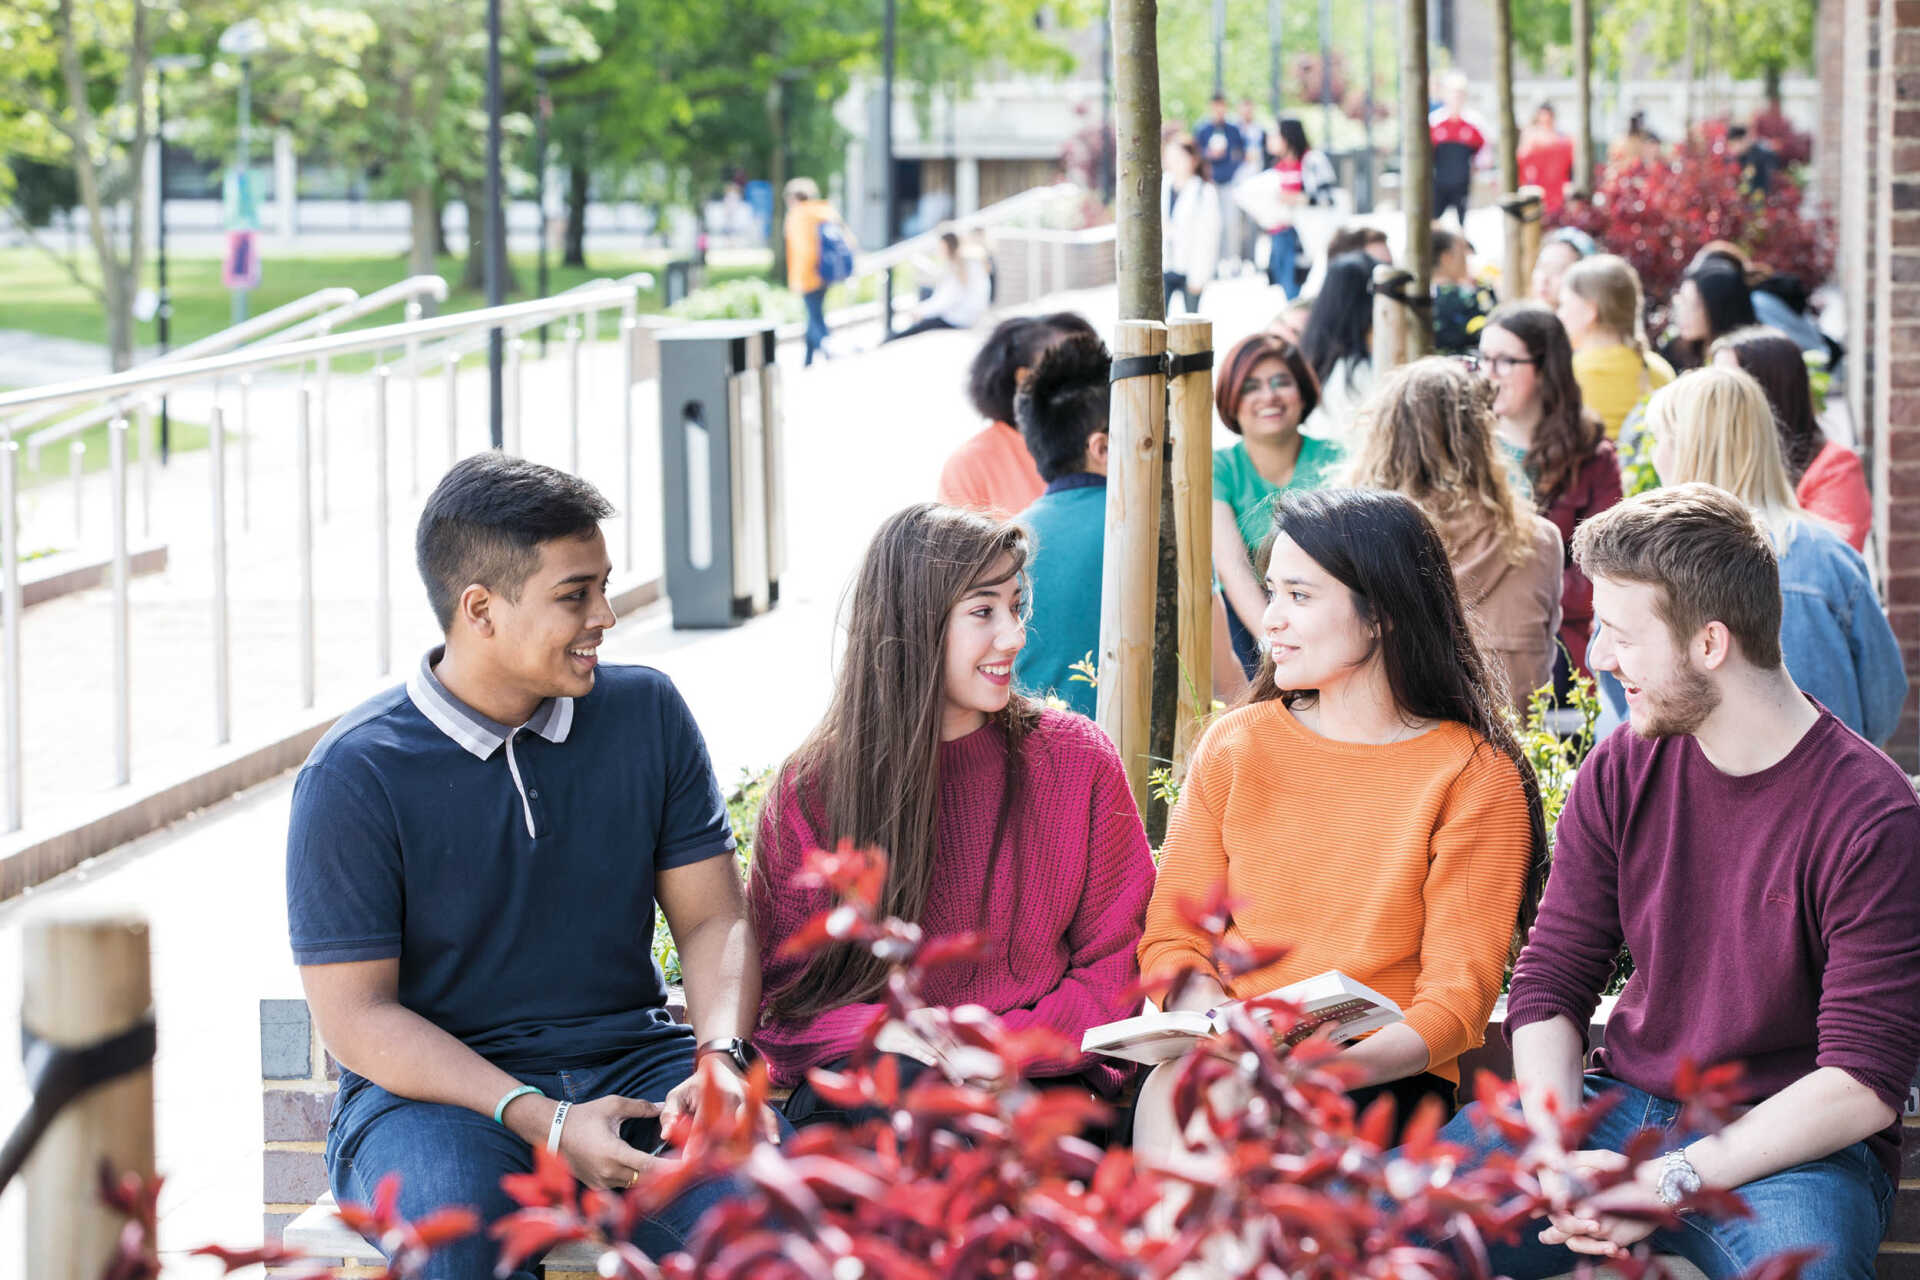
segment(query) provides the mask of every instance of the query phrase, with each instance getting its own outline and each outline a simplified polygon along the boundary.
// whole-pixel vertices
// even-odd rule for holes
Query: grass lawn
[[[46,255],[30,247],[0,250],[0,328],[105,343],[106,329],[98,301]],[[295,258],[275,258],[269,250],[262,263],[262,286],[249,294],[249,314],[257,315],[326,287],[346,285],[363,296],[406,277],[408,270],[405,254]],[[230,324],[230,294],[221,284],[218,258],[169,256],[169,284],[173,302],[172,342],[176,347],[219,331]],[[641,269],[655,272],[654,289],[639,294],[642,311],[664,310],[665,250],[623,255],[589,255],[590,269],[550,266],[550,289],[556,293],[597,277],[617,278]],[[765,253],[732,255],[707,267],[707,284],[766,273]],[[515,255],[511,263],[521,289],[509,302],[533,297],[538,261],[530,255]],[[484,306],[483,291],[453,289],[440,314]],[[436,271],[453,286],[459,279],[465,259],[449,256],[438,259]],[[144,346],[158,342],[155,323],[136,325],[136,341]],[[362,322],[361,327],[399,322],[401,316],[397,307]]]

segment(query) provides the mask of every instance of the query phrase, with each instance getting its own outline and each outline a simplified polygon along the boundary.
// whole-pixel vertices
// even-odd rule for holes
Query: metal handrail
[[[417,350],[393,366],[395,374],[413,374],[476,354],[487,346],[487,337],[464,336],[449,338],[434,350]],[[553,296],[557,298],[569,297],[590,289],[618,287],[636,291],[653,285],[656,279],[649,271],[639,271],[616,279],[602,277],[581,283]],[[500,326],[509,340],[549,322],[546,317]]]
[[[429,341],[467,331],[507,327],[524,320],[536,323],[582,312],[622,308],[635,302],[631,288],[613,287],[602,290],[567,294],[418,321],[394,324],[162,366],[144,365],[120,373],[0,393],[0,415],[22,408],[59,404],[244,373],[314,359],[403,347],[408,340]],[[11,435],[4,423],[0,425],[0,435]]]
[[[436,275],[420,275],[384,287],[362,298],[346,286],[309,295],[314,299],[330,293],[346,295],[330,309],[277,332],[271,332],[254,345],[253,350],[275,347],[313,335],[325,336],[334,329],[398,303],[408,303],[408,319],[416,319],[416,300],[427,295],[443,302],[449,293],[445,280]],[[28,467],[38,469],[41,448],[85,431],[160,398],[161,393],[151,391],[137,398],[119,398],[35,433],[26,439]],[[238,343],[208,344],[246,329],[254,322],[245,322],[240,326],[174,352],[170,363],[233,348]],[[60,411],[33,416],[39,421]],[[15,424],[14,431],[31,423]]]
[[[354,289],[344,286],[335,286],[319,290],[238,324],[158,356],[147,364],[172,364],[234,349],[260,336],[269,334],[292,321],[354,301],[359,296]],[[56,408],[20,418],[0,426],[0,438],[30,428],[57,416],[62,410]]]
[[[242,523],[248,518],[249,375],[262,370],[365,352],[415,352],[422,343],[498,328],[513,330],[549,321],[619,311],[617,419],[622,463],[624,562],[630,572],[636,565],[635,417],[633,399],[638,300],[633,283],[593,284],[554,297],[178,361],[156,362],[119,373],[0,394],[0,415],[105,398],[129,404],[163,389],[224,378],[237,381]],[[17,441],[0,425],[0,707],[7,761],[0,775],[6,833],[22,828],[22,598]],[[323,411],[315,450],[313,392],[302,378],[292,417],[297,548],[289,567],[295,579],[301,703],[310,709],[315,701],[315,517],[325,521],[327,462]],[[108,428],[110,534],[114,784],[131,781],[132,704],[128,421],[121,413]],[[217,403],[208,416],[214,629],[213,662],[214,744],[225,746],[231,737],[231,676],[226,555],[225,414]],[[383,359],[371,373],[375,390],[372,418],[376,655],[381,676],[391,668],[392,596],[384,575],[391,558],[388,491],[389,393],[394,361]],[[578,325],[568,326],[569,457],[576,472],[580,463],[582,391]],[[505,449],[519,451],[518,343],[509,352]],[[454,390],[457,361],[446,365],[448,463],[458,457]],[[418,447],[418,377],[407,379],[411,446]]]
[[[945,232],[998,226],[1028,212],[1030,208],[1040,208],[1062,198],[1077,194],[1081,188],[1071,183],[1060,183],[1046,187],[1034,188],[971,213],[945,220],[934,229],[887,247],[857,255],[853,273],[855,277],[879,273],[904,264],[916,257],[931,250]]]

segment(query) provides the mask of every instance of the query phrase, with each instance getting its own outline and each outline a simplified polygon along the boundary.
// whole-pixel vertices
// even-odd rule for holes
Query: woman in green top
[[[1242,439],[1215,452],[1213,466],[1213,561],[1235,654],[1250,679],[1259,663],[1258,636],[1266,603],[1261,555],[1271,527],[1273,505],[1280,491],[1321,487],[1342,460],[1341,449],[1330,441],[1301,434],[1300,425],[1319,403],[1319,385],[1311,367],[1293,343],[1264,331],[1245,338],[1226,357],[1215,385],[1216,408],[1224,425]]]

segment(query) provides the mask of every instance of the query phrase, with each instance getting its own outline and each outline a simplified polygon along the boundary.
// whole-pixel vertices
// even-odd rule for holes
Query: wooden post
[[[1431,229],[1433,218],[1432,148],[1427,105],[1429,77],[1427,0],[1402,0],[1401,99],[1402,191],[1405,210],[1404,264],[1414,279],[1409,291],[1423,297],[1431,294]],[[1406,325],[1405,359],[1411,360],[1432,351],[1432,324]]]
[[[1213,701],[1213,619],[1211,548],[1213,375],[1208,368],[1177,375],[1170,383],[1169,429],[1173,440],[1172,480],[1178,561],[1178,696],[1171,763],[1174,780],[1184,780],[1191,753]],[[1177,356],[1212,352],[1212,322],[1185,316],[1169,324],[1169,350]]]
[[[1514,102],[1511,0],[1490,0],[1493,21],[1494,67],[1496,97],[1494,125],[1499,137],[1499,173],[1502,192],[1514,192],[1519,185],[1516,120]]]
[[[1377,264],[1373,270],[1372,366],[1376,382],[1408,359],[1407,344],[1408,308],[1390,295],[1410,286],[1413,278],[1407,270],[1386,264]]]
[[[98,1178],[103,1159],[117,1173],[154,1174],[153,1072],[150,1065],[83,1095],[56,1118],[27,1165],[27,1276],[84,1279],[103,1275],[120,1236],[125,1220],[98,1200]],[[26,931],[23,954],[22,1027],[54,1045],[73,1048],[89,1046],[124,1032],[148,1015],[151,1007],[148,932],[145,922],[126,918],[35,922]]]
[[[1520,230],[1521,254],[1520,268],[1524,274],[1518,278],[1528,282],[1527,288],[1515,296],[1525,296],[1530,289],[1531,276],[1541,248],[1543,232],[1544,191],[1540,188],[1532,185],[1520,188],[1517,194],[1521,198],[1523,219]]]
[[[1164,320],[1165,306],[1162,278],[1160,91],[1158,61],[1156,0],[1111,0],[1116,109],[1115,121],[1118,170],[1116,185],[1116,264],[1120,318]]]
[[[1166,378],[1155,374],[1124,379],[1114,385],[1110,413],[1109,456],[1096,720],[1118,749],[1140,812],[1148,808],[1149,741],[1163,449],[1166,441]],[[1159,321],[1121,320],[1116,333],[1115,358],[1164,355],[1167,344],[1167,327]]]
[[[1533,262],[1538,253],[1541,237],[1540,220],[1542,215],[1543,193],[1536,185],[1501,195],[1498,202],[1503,214],[1503,233],[1504,251],[1501,296],[1507,303],[1528,297]]]

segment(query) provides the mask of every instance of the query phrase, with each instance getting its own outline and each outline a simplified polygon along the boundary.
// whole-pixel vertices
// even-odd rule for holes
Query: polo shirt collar
[[[444,654],[444,646],[437,646],[428,651],[407,684],[408,696],[419,711],[448,737],[477,758],[486,760],[518,729],[498,723],[467,705],[444,686],[433,670]],[[543,701],[523,727],[554,744],[564,743],[570,731],[574,713],[574,700],[570,697],[549,698]]]
[[[1086,472],[1077,472],[1059,476],[1046,485],[1045,494],[1051,494],[1083,488],[1099,487],[1105,489],[1108,478],[1102,474]]]

